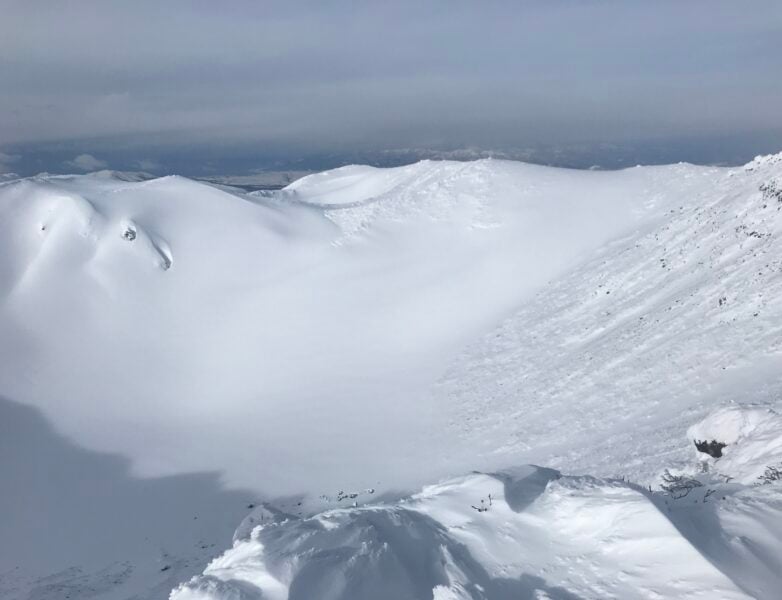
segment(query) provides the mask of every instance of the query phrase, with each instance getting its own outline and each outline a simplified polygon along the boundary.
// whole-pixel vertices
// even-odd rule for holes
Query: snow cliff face
[[[389,592],[427,598],[580,597],[627,596],[632,588],[672,597],[707,588],[722,598],[764,593],[779,583],[764,556],[780,548],[777,534],[750,536],[754,547],[710,552],[688,523],[740,536],[742,528],[768,529],[750,507],[761,501],[775,515],[769,486],[750,486],[777,459],[780,446],[772,417],[782,398],[782,154],[732,169],[678,165],[599,172],[554,169],[504,161],[424,162],[392,169],[353,166],[305,177],[278,192],[244,193],[175,177],[43,176],[0,183],[0,397],[36,408],[66,437],[96,452],[120,453],[131,460],[132,475],[145,477],[209,471],[265,500],[270,524],[259,529],[246,519],[233,550],[176,593],[181,597],[289,597],[358,598],[382,578]],[[676,476],[693,476],[701,467],[732,478],[723,494],[734,509],[662,519],[666,500],[648,494],[666,468]],[[366,506],[370,498],[358,497],[356,510],[325,514],[319,495],[370,488],[376,498],[403,497],[405,503]],[[77,549],[42,565],[38,576],[82,560],[96,573],[105,567],[98,547]],[[693,441],[703,435],[727,444],[723,457],[695,460]],[[632,564],[669,569],[679,583],[656,588]],[[651,538],[660,533],[671,560],[643,545],[611,546],[619,541]],[[476,469],[488,474],[449,480],[416,496],[403,492]],[[547,465],[566,475],[536,470],[532,479],[509,468],[530,462]],[[37,526],[32,518],[0,537],[22,540]],[[590,523],[568,524],[566,515],[584,506]],[[507,485],[523,491],[536,499],[521,509]],[[709,479],[688,497],[708,504]],[[328,590],[323,564],[341,575]],[[490,492],[493,511],[472,509]],[[581,530],[588,532],[582,546],[566,541]],[[626,554],[629,566],[618,573],[610,566]],[[497,563],[480,548],[496,543]],[[557,555],[583,566],[568,571]],[[427,540],[405,563],[417,539]],[[636,518],[655,527],[632,529]],[[756,589],[742,573],[757,576]],[[287,495],[286,507],[271,501]]]

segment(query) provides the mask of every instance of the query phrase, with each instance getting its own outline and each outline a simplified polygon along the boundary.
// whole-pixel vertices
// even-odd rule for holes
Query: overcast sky
[[[184,156],[193,161],[235,160],[237,168],[252,164],[253,153],[266,159],[319,155],[336,156],[403,148],[462,148],[501,149],[695,140],[724,144],[727,157],[733,138],[748,146],[782,146],[782,2],[778,0],[591,1],[587,0],[355,2],[178,1],[0,0],[0,170],[22,165],[34,154],[47,170],[96,166],[144,165],[164,169]]]

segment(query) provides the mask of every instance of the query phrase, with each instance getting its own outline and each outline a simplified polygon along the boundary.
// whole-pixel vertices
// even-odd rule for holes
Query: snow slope
[[[178,583],[200,572],[207,562],[231,543],[233,527],[244,517],[251,492],[221,490],[218,473],[183,474],[175,477],[138,479],[130,476],[127,458],[88,451],[57,434],[34,409],[0,398],[0,585],[0,598],[7,600],[23,599],[52,600],[91,598],[126,599],[143,592],[143,597],[162,598]]]
[[[35,408],[63,436],[99,456],[115,452],[129,458],[128,486],[158,481],[175,505],[198,494],[219,504],[224,524],[209,527],[207,546],[221,542],[236,525],[237,498],[212,484],[182,495],[175,477],[187,473],[219,473],[223,484],[254,490],[242,495],[305,519],[323,512],[321,494],[375,488],[376,498],[406,497],[410,490],[476,469],[491,474],[533,461],[570,475],[557,481],[591,500],[557,499],[556,507],[534,518],[558,522],[582,500],[598,518],[615,503],[647,521],[660,503],[637,487],[606,478],[625,476],[642,485],[656,485],[665,468],[688,473],[695,463],[687,430],[720,406],[780,410],[782,155],[734,169],[677,165],[608,172],[555,169],[505,161],[430,162],[391,169],[352,166],[306,177],[279,191],[245,194],[176,177],[142,180],[105,173],[83,176],[42,176],[0,184],[0,397]],[[569,575],[542,561],[523,571],[537,583],[512,570],[507,588],[472,546],[468,563],[456,561],[454,569],[474,575],[472,582],[433,571],[424,580],[441,586],[440,597],[461,597],[454,586],[483,580],[494,598],[515,590],[522,594],[621,594],[644,579],[639,575],[601,589],[600,577],[617,576],[608,558]],[[44,520],[15,523],[12,513],[0,515],[6,545],[0,555],[0,582],[22,599],[47,574],[76,567],[88,581],[122,559],[74,539],[71,554],[54,553],[33,566],[13,557],[13,544],[24,538],[45,540]],[[434,540],[459,528],[442,514],[451,488],[495,486],[496,476],[484,475],[446,482],[428,501],[416,495],[412,529]],[[750,588],[706,556],[680,577],[682,589],[660,588],[663,596],[705,588],[739,596]],[[724,468],[747,485],[778,453],[774,433],[758,451]],[[20,506],[29,495],[56,495],[55,483],[38,480],[34,489],[17,476],[24,457],[15,457],[3,468],[15,475],[8,505]],[[510,553],[527,556],[514,532],[532,535],[523,512],[508,508]],[[662,544],[678,556],[659,567],[672,570],[691,549],[669,529]],[[138,576],[145,549],[167,545],[152,529],[148,547],[140,539],[127,563]],[[268,577],[256,547],[239,546],[238,553],[252,562],[247,577]],[[149,519],[155,508],[121,503],[129,521]],[[161,594],[139,583],[115,591],[117,597]],[[191,570],[198,559],[189,541],[175,550]],[[276,552],[299,537],[300,520],[292,520]],[[202,585],[222,586],[211,576],[177,593],[199,595]],[[93,510],[86,498],[71,515],[77,523]],[[622,535],[642,539],[659,531],[628,528]],[[566,530],[555,530],[545,544],[565,544]],[[632,560],[663,560],[641,548]],[[421,521],[431,503],[439,525]],[[344,527],[365,532],[346,512]]]
[[[643,227],[606,245],[577,268],[548,285],[518,311],[453,361],[435,393],[441,405],[457,407],[452,421],[464,440],[477,454],[512,463],[521,455],[554,467],[603,475],[626,475],[644,483],[653,481],[661,467],[660,458],[671,464],[687,459],[690,450],[682,443],[686,429],[720,404],[764,402],[778,406],[782,395],[782,196],[780,155],[751,162],[746,168],[716,170],[709,185],[678,197],[663,215],[647,221]]]
[[[631,170],[615,174],[566,171],[498,161],[470,163],[423,163],[386,171],[350,167],[300,180],[277,197],[246,197],[174,176],[134,183],[103,176],[33,178],[1,187],[4,219],[0,223],[0,279],[3,395],[38,408],[64,433],[93,450],[119,452],[131,458],[136,474],[162,475],[207,469],[224,472],[228,482],[278,494],[321,490],[342,479],[345,485],[375,484],[378,469],[389,486],[419,485],[444,472],[440,464],[422,472],[419,456],[441,446],[430,444],[432,430],[441,430],[441,413],[421,399],[461,346],[489,328],[551,278],[580,262],[582,255],[666,208],[672,188],[681,193],[711,177],[711,170],[688,166]],[[350,196],[352,208],[331,208],[343,193]],[[356,184],[357,171],[369,180]]]

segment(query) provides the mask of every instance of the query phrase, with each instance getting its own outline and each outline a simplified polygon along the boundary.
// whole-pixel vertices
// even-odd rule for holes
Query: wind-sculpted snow
[[[425,487],[420,493],[392,502],[378,502],[298,516],[267,506],[256,511],[253,527],[245,521],[237,532],[233,547],[208,565],[205,572],[172,591],[171,600],[225,600],[237,598],[295,600],[432,599],[465,600],[649,598],[776,598],[782,582],[782,430],[780,416],[770,411],[735,407],[717,410],[689,429],[690,438],[726,440],[725,456],[703,459],[693,447],[685,470],[666,473],[658,486],[645,488],[626,480],[563,475],[554,470],[529,465],[493,474],[476,473]],[[759,481],[751,477],[760,465],[776,466],[776,477]]]
[[[768,538],[781,533],[772,523],[782,515],[782,501],[758,490],[748,499],[745,491],[719,489],[720,495],[674,500],[658,492],[653,493],[623,481],[563,476],[551,470],[527,467],[496,475],[476,474],[446,481],[396,503],[331,510],[306,518],[286,517],[257,526],[248,537],[236,540],[232,549],[210,563],[204,573],[173,591],[171,600],[222,600],[243,598],[285,600],[337,600],[460,599],[515,600],[527,598],[578,599],[627,598],[771,598],[780,581],[772,567],[781,565],[779,556],[755,569],[735,569],[746,549],[760,550]],[[745,534],[739,545],[728,540],[738,530]],[[726,521],[724,532],[710,520]]]
[[[444,513],[430,514],[420,494],[397,506],[389,499],[474,468],[489,473],[534,461],[570,473],[626,478],[655,488],[669,468],[675,478],[692,467],[695,441],[686,429],[724,406],[782,412],[782,160],[760,157],[742,169],[685,165],[634,168],[615,172],[561,170],[490,159],[466,163],[427,161],[393,169],[348,167],[305,177],[280,191],[250,194],[180,178],[104,172],[85,176],[39,176],[0,183],[0,396],[36,408],[61,434],[94,452],[119,453],[129,459],[135,477],[218,472],[225,483],[254,490],[247,503],[288,515],[254,541],[237,541],[238,550],[281,586],[295,590],[293,570],[270,531],[284,532],[292,555],[312,556],[302,532],[316,533],[318,542],[353,548],[344,555],[326,554],[345,582],[331,592],[338,598],[374,583],[382,569],[397,569],[399,584],[387,581],[388,590],[439,597],[633,597],[623,593],[642,583],[630,568],[609,575],[565,543],[552,555],[546,545],[576,534],[563,525],[565,511],[612,505],[616,497],[667,532],[660,545],[686,549],[688,542],[710,558],[689,557],[691,589],[751,590],[743,576],[779,549],[776,533],[742,553],[712,555],[660,499],[620,480],[528,480],[501,503],[512,527],[491,521],[500,511],[477,512],[481,497],[461,496],[454,514],[493,524],[514,558],[500,569]],[[364,579],[339,560],[366,560],[345,540],[388,527],[392,515],[405,515],[405,536],[417,531],[436,547],[420,549],[421,578],[402,559],[408,538],[383,538]],[[776,443],[716,440],[727,444],[723,458],[708,458],[698,463],[748,486],[775,457]],[[758,495],[769,502],[771,485],[724,496],[737,499],[731,530],[712,509],[703,524],[732,534],[751,521]],[[213,572],[178,593],[205,594],[211,588],[257,597],[257,580],[239,583],[233,566],[223,580]],[[560,507],[545,513],[551,538],[527,522],[545,499]],[[578,576],[536,557],[569,556],[568,564],[585,566]],[[85,570],[113,573],[97,545]],[[506,492],[507,480],[487,475],[466,479]],[[322,494],[341,506],[357,501],[357,511],[325,512]],[[18,506],[31,494],[57,494],[10,485]],[[295,585],[322,582],[315,563]],[[718,436],[728,421],[715,421],[698,434]],[[3,569],[20,569],[5,551],[0,562],[0,585]],[[594,538],[610,545],[610,536],[578,522]],[[19,575],[25,582],[48,575],[46,568]],[[710,488],[706,481],[692,493],[702,504]],[[67,556],[51,561],[50,570],[68,568]],[[337,492],[375,491],[346,501]],[[30,538],[44,544],[44,520]],[[734,562],[742,572],[707,568]],[[686,593],[667,587],[660,594],[679,598]],[[599,559],[605,568],[626,550]]]
[[[475,229],[497,228],[525,238],[527,252],[539,252],[538,246],[543,246],[555,258],[559,253],[604,237],[606,230],[625,222],[628,217],[647,215],[671,200],[670,194],[681,195],[714,171],[687,165],[607,173],[550,168],[507,161],[482,160],[468,163],[423,161],[414,165],[385,169],[362,166],[350,166],[309,176],[296,181],[281,192],[280,197],[290,201],[327,208],[326,215],[340,226],[344,237],[351,238],[374,227],[386,227],[391,223],[406,223],[425,227],[433,221]],[[546,243],[555,240],[559,243],[554,246]],[[502,239],[499,231],[493,234]]]

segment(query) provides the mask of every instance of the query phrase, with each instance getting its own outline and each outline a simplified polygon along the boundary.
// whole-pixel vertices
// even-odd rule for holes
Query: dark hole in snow
[[[136,239],[137,234],[135,229],[132,227],[127,227],[124,232],[123,234],[123,238],[128,241],[132,241]]]
[[[713,440],[709,441],[705,440],[700,441],[696,439],[694,442],[697,450],[700,452],[705,453],[714,458],[720,458],[722,455],[722,449],[726,447],[727,444]]]

